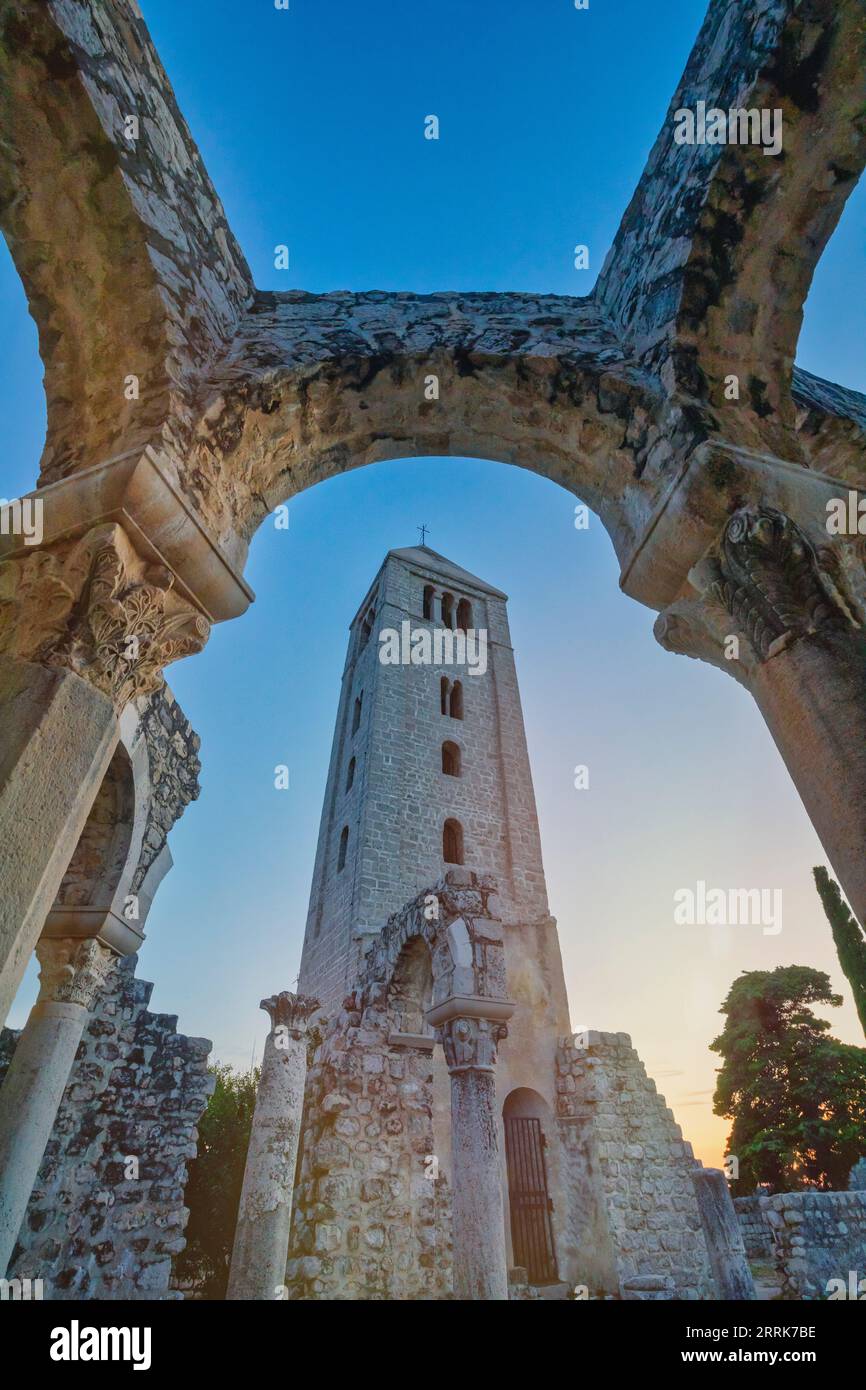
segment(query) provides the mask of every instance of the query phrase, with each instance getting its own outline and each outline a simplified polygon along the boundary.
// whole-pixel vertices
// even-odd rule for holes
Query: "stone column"
[[[97,940],[60,939],[43,939],[36,948],[41,965],[39,995],[21,1035],[0,1094],[0,1271],[6,1272],[89,1013],[116,955]]]
[[[691,591],[663,614],[655,625],[657,638],[668,649],[704,659],[733,675],[752,692],[848,899],[861,922],[866,921],[866,634],[840,558],[826,545],[815,544],[789,516],[771,506],[756,505],[740,508],[729,520],[718,543],[690,573]]]
[[[290,1234],[296,1161],[303,1111],[306,1070],[307,1021],[319,1007],[318,1001],[284,992],[260,1002],[271,1018],[271,1030],[266,1043],[244,1175],[227,1292],[228,1300],[275,1300],[284,1286]]]
[[[112,702],[75,673],[0,659],[0,884],[0,1025],[5,1019],[81,833],[118,741],[118,726]]]
[[[496,1046],[508,1034],[504,1021],[457,1015],[440,1024],[440,1034],[451,1079],[451,1112],[454,1297],[465,1301],[508,1300],[507,1265],[495,1080]]]
[[[756,1298],[752,1274],[747,1260],[742,1234],[725,1175],[721,1170],[695,1168],[692,1176],[711,1265],[716,1284],[718,1298],[727,1301],[748,1301]]]
[[[199,609],[174,593],[172,573],[140,556],[122,526],[110,523],[92,527],[83,536],[0,558],[0,885],[0,1020],[4,1019],[58,890],[118,740],[117,716],[130,700],[159,688],[165,664],[202,647],[210,629]]]

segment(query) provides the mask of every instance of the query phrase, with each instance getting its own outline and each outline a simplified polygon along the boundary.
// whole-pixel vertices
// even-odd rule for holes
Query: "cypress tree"
[[[866,1035],[866,936],[857,920],[850,911],[843,900],[839,887],[830,877],[825,867],[821,866],[812,869],[816,886],[832,931],[840,966],[850,984],[861,1025]]]

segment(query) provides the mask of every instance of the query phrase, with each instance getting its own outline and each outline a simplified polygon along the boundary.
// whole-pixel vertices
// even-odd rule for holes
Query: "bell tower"
[[[353,981],[370,939],[417,893],[459,866],[496,878],[503,930],[515,938],[514,968],[554,1009],[563,1033],[569,1028],[555,929],[549,914],[534,793],[504,593],[424,545],[389,552],[351,623],[317,849],[299,981],[301,992],[317,997],[329,1011],[338,1007]],[[549,979],[541,979],[536,934],[549,938],[542,955],[554,954]]]

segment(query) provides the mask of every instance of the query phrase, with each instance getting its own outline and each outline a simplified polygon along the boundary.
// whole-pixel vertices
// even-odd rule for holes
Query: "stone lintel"
[[[145,559],[168,568],[175,577],[175,590],[202,611],[213,623],[242,615],[255,595],[170,478],[165,460],[149,445],[141,452],[137,450],[82,470],[27,495],[43,503],[43,547],[82,535],[100,523],[115,522],[123,527],[139,554]],[[0,561],[33,551],[20,536],[0,536]]]
[[[426,1012],[425,1019],[432,1026],[437,1027],[458,1017],[487,1019],[493,1021],[506,1021],[513,1015],[516,1005],[514,1001],[476,996],[453,995]]]
[[[663,610],[679,596],[690,572],[719,537],[732,512],[749,501],[771,506],[786,514],[814,539],[826,534],[827,502],[832,498],[846,498],[855,488],[848,482],[768,454],[761,454],[714,437],[693,451],[658,502],[639,541],[624,562],[619,584],[625,593],[652,608]]]

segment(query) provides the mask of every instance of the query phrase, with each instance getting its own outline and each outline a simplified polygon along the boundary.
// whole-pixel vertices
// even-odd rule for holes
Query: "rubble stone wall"
[[[759,1251],[756,1229],[759,1220],[767,1233],[762,1246],[771,1252],[782,1280],[782,1298],[794,1300],[816,1300],[830,1297],[834,1290],[831,1281],[842,1281],[843,1293],[835,1286],[836,1297],[852,1297],[852,1290],[859,1290],[858,1297],[866,1295],[866,1191],[805,1191],[736,1199],[735,1204],[750,1254]]]
[[[206,1066],[211,1042],[177,1034],[175,1016],[150,1013],[147,1008],[153,985],[135,978],[136,956],[123,959],[109,977],[102,998],[88,1021],[10,1264],[9,1277],[43,1279],[44,1299],[160,1299],[178,1296],[168,1292],[172,1258],[184,1248],[188,1211],[183,1202],[188,1160],[196,1155],[197,1124],[214,1084]],[[0,1032],[0,1085],[13,1055],[19,1034],[7,1029]]]

